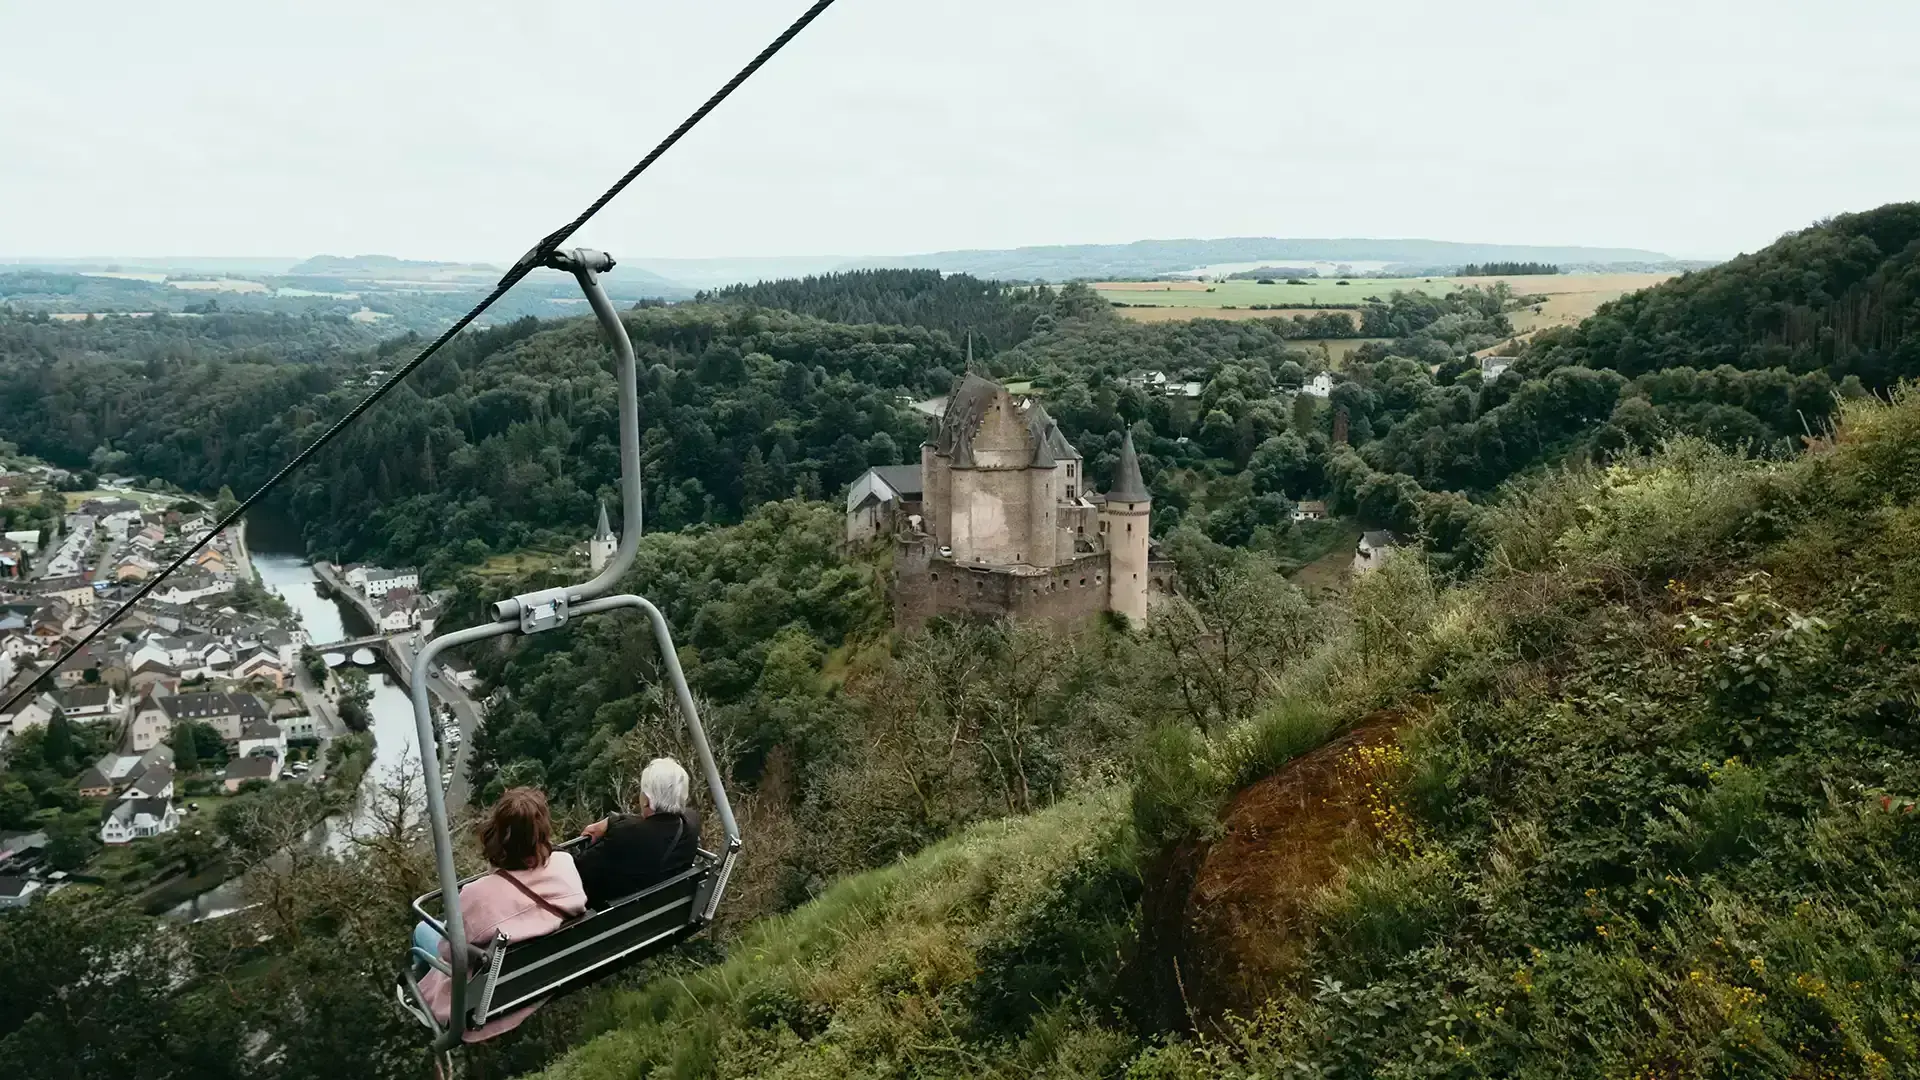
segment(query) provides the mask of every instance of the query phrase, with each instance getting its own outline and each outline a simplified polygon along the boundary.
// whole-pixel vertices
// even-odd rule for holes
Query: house
[[[1372,530],[1364,533],[1358,544],[1352,568],[1356,574],[1377,569],[1396,550],[1401,546],[1401,541],[1393,533],[1381,530]]]
[[[846,535],[849,543],[880,537],[891,532],[894,524],[906,515],[920,513],[923,492],[922,469],[919,465],[873,466],[855,480],[848,490],[846,514]]]
[[[1313,397],[1324,399],[1329,398],[1334,384],[1332,375],[1326,372],[1322,372],[1315,375],[1309,382],[1302,386],[1301,392]]]
[[[149,694],[137,699],[129,729],[128,747],[136,753],[142,753],[164,743],[170,738],[173,725],[173,715]]]
[[[1513,357],[1505,356],[1487,355],[1480,358],[1481,373],[1483,381],[1488,381],[1498,377],[1512,366]]]
[[[143,526],[141,513],[137,510],[121,510],[101,516],[99,526],[104,530],[117,542],[125,542],[130,534]]]
[[[251,702],[253,709],[247,714],[265,718],[266,711],[252,694],[230,694],[218,692],[190,692],[157,699],[157,705],[166,712],[171,725],[190,720],[207,724],[219,732],[226,741],[233,742],[239,739],[246,708],[245,702]]]
[[[114,793],[114,784],[97,766],[88,766],[76,780],[80,797],[100,799],[111,798]]]
[[[202,572],[195,572],[171,578],[166,587],[150,595],[161,602],[169,604],[182,605],[208,597],[233,591],[236,583],[230,579],[219,579]]]
[[[27,568],[27,558],[23,547],[16,542],[0,537],[0,579],[17,580],[25,575]]]
[[[271,721],[281,729],[289,740],[315,738],[318,734],[314,719],[303,699],[296,697],[282,697],[274,700],[271,706]]]
[[[368,566],[358,566],[348,572],[347,580],[370,598],[379,598],[396,588],[418,589],[419,583],[417,570],[392,570]]]
[[[123,844],[172,832],[178,825],[178,815],[170,799],[156,798],[151,799],[129,798],[121,801],[106,810],[103,814],[99,835],[102,842],[108,844]]]
[[[157,567],[156,563],[137,554],[131,554],[122,558],[114,569],[114,579],[123,582],[142,582],[148,579]]]
[[[20,530],[8,531],[0,535],[5,539],[19,545],[22,550],[30,557],[37,556],[41,548],[42,530]]]
[[[117,692],[110,686],[98,685],[83,685],[56,692],[52,695],[56,704],[70,721],[80,723],[117,722],[124,718],[123,702]]]
[[[1291,519],[1296,522],[1312,520],[1313,521],[1325,520],[1327,516],[1327,504],[1323,501],[1315,500],[1297,502],[1292,512]]]
[[[269,755],[236,757],[229,762],[223,775],[223,787],[229,793],[237,793],[242,785],[251,780],[260,780],[270,783],[278,779],[280,771],[280,759]]]
[[[128,680],[128,694],[137,700],[140,696],[153,694],[156,689],[171,692],[177,688],[181,677],[179,670],[163,660],[147,659],[131,670]]]
[[[57,707],[50,694],[43,693],[17,708],[11,719],[11,734],[17,735],[27,731],[46,727]]]
[[[39,882],[25,877],[8,875],[0,877],[0,910],[22,908],[31,903],[34,894],[43,888]]]
[[[115,784],[123,795],[135,785],[151,786],[157,790],[169,788],[174,772],[174,759],[171,747],[163,743],[137,755],[107,755],[94,765]],[[151,776],[153,784],[147,784]]]
[[[285,758],[287,749],[286,737],[281,728],[269,720],[250,720],[244,726],[235,751],[238,757],[247,757],[264,755],[276,758]]]
[[[170,764],[156,764],[149,768],[142,770],[121,794],[123,799],[170,799],[174,793],[174,773]]]
[[[233,678],[245,680],[259,679],[271,685],[275,690],[284,689],[288,678],[287,668],[275,653],[260,649],[247,655],[231,669]]]
[[[129,544],[136,550],[151,552],[165,541],[166,534],[164,528],[157,524],[149,524],[133,535]]]

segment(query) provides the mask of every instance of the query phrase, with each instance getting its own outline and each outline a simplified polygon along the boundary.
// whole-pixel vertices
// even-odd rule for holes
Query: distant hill
[[[1638,249],[1567,246],[1534,246],[1466,243],[1413,239],[1323,239],[1229,238],[1215,239],[1144,240],[1126,244],[1033,246],[1004,250],[960,250],[908,255],[821,256],[697,259],[635,259],[633,264],[684,285],[702,289],[865,269],[934,269],[986,279],[1062,281],[1122,277],[1150,277],[1221,264],[1378,263],[1451,268],[1470,262],[1549,262],[1572,268],[1624,263],[1665,265],[1674,261],[1666,254]]]
[[[503,272],[501,268],[482,263],[462,263],[403,259],[387,255],[367,254],[345,257],[321,254],[305,260],[285,272],[289,276],[355,277],[365,276],[400,277],[480,274],[496,276]]]
[[[984,278],[1055,281],[1160,275],[1220,264],[1278,262],[1376,262],[1425,266],[1457,266],[1468,263],[1505,262],[1540,262],[1566,265],[1669,261],[1667,254],[1639,249],[1485,244],[1413,239],[1327,239],[1225,238],[1203,239],[1144,240],[1126,244],[1035,246],[996,251],[966,250],[857,260],[848,267],[929,267]]]

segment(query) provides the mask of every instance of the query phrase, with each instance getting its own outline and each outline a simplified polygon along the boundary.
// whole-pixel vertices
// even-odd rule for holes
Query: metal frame
[[[470,960],[479,959],[496,972],[505,947],[499,942],[477,958],[468,940],[457,894],[462,883],[455,868],[447,807],[439,780],[437,756],[426,751],[436,745],[429,689],[429,676],[439,655],[449,649],[509,634],[532,634],[564,625],[578,617],[637,607],[648,619],[726,838],[726,849],[713,872],[711,893],[688,925],[711,920],[742,846],[739,830],[663,614],[644,597],[628,594],[605,596],[632,567],[643,525],[636,357],[627,330],[597,277],[616,265],[610,255],[590,249],[577,248],[552,254],[543,265],[574,274],[617,356],[623,529],[617,549],[604,569],[586,582],[518,595],[492,605],[494,621],[434,637],[416,655],[410,687],[425,780],[426,807],[434,842],[444,922],[421,915],[442,932],[449,944],[450,1022],[442,1032],[412,979],[407,979],[418,1009],[400,991],[402,1007],[423,1016],[436,1031],[434,1050],[443,1051],[462,1044],[467,1022]]]

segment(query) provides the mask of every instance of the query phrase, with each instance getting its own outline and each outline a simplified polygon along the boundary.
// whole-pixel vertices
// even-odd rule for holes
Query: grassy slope
[[[659,1067],[671,1076],[844,1077],[906,1072],[972,1074],[978,1043],[996,1044],[995,1029],[1017,1030],[1066,986],[1084,982],[1113,961],[1126,930],[1126,898],[1106,896],[1111,886],[1133,879],[1119,792],[1075,798],[1030,817],[983,824],[898,864],[843,880],[813,902],[787,915],[757,923],[730,947],[727,961],[678,978],[658,978],[641,990],[616,993],[597,1005],[590,1027],[604,1032],[549,1068],[551,1080],[587,1080],[644,1075]],[[1091,923],[1073,918],[1078,907],[1097,912]],[[1104,1044],[1124,1049],[1126,1041],[1103,1037]],[[1109,909],[1120,921],[1101,921]]]
[[[1920,987],[1912,976],[1920,929],[1920,671],[1920,393],[1894,405],[1853,408],[1840,446],[1785,465],[1743,462],[1690,446],[1630,467],[1551,478],[1505,509],[1497,567],[1467,588],[1437,595],[1424,630],[1408,638],[1409,688],[1419,688],[1426,715],[1403,732],[1407,764],[1388,817],[1407,823],[1373,854],[1350,859],[1293,926],[1301,945],[1286,964],[1262,966],[1270,999],[1258,1016],[1220,1039],[1155,1048],[1134,1064],[1142,1076],[1834,1077],[1915,1075],[1920,1069]],[[1284,831],[1285,808],[1257,825]]]

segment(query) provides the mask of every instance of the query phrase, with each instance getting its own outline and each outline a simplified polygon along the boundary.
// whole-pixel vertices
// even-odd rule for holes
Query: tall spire
[[[966,351],[964,371],[971,373],[975,373],[973,349],[973,335],[971,330],[966,331],[966,340],[965,347]]]
[[[1124,435],[1113,488],[1106,495],[1108,502],[1150,502],[1150,496],[1143,481],[1130,429]]]
[[[598,540],[604,540],[612,538],[608,515],[604,501],[600,501],[598,523],[593,539]]]

